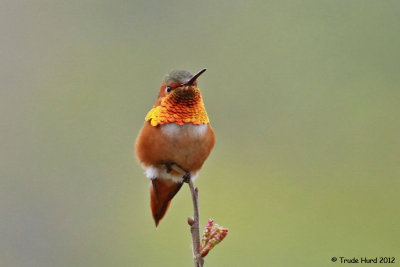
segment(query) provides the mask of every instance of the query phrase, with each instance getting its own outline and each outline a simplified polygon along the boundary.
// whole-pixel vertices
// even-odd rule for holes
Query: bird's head
[[[146,121],[150,121],[152,126],[156,126],[160,124],[171,123],[175,123],[179,125],[186,123],[200,124],[209,123],[209,120],[204,105],[200,91],[197,87],[197,78],[207,70],[203,69],[195,74],[189,72],[184,70],[176,70],[169,73],[163,80],[157,100],[145,118]]]
[[[166,97],[168,98],[172,98],[176,101],[180,102],[181,101],[189,101],[194,99],[200,96],[200,92],[197,86],[198,82],[197,81],[198,77],[204,73],[208,69],[204,68],[195,74],[193,74],[185,70],[174,70],[169,73],[164,79],[161,85],[160,91],[158,97],[158,101]]]

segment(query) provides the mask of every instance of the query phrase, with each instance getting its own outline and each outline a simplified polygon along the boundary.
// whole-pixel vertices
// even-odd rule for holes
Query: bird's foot
[[[172,169],[171,163],[165,163],[166,171],[168,173],[169,173],[173,170]]]
[[[189,182],[191,178],[191,173],[187,171],[182,168],[177,164],[173,162],[168,162],[170,163],[164,163],[167,173],[171,173],[172,171],[175,173],[182,175],[183,181],[185,183],[189,183]]]
[[[189,183],[191,178],[191,173],[190,172],[186,172],[183,177],[183,182],[185,183]]]

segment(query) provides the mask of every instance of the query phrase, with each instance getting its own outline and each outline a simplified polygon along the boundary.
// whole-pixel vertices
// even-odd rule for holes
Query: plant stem
[[[191,193],[193,204],[194,214],[193,219],[188,217],[188,224],[189,224],[192,237],[192,242],[194,263],[194,267],[203,267],[204,263],[204,259],[200,253],[200,221],[199,216],[198,193],[198,188],[193,186],[193,181],[189,175],[188,183]],[[184,179],[188,172],[183,169],[175,163],[169,165],[169,169],[170,168],[177,172],[182,174]]]
[[[192,237],[193,247],[194,267],[203,267],[204,261],[205,260],[201,257],[200,250],[200,229],[199,216],[198,195],[198,188],[195,188],[191,179],[190,179],[188,184],[191,192],[193,204],[194,214],[193,221],[188,220],[190,227]]]

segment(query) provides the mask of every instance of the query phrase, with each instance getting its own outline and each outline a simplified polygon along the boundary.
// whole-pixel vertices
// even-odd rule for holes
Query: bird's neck
[[[183,125],[185,123],[200,124],[204,124],[209,123],[209,119],[205,109],[202,97],[199,91],[193,96],[177,95],[172,94],[165,97],[161,100],[160,105],[152,108],[148,113],[145,120],[150,122],[152,126],[156,126],[160,124],[175,123],[179,125]]]

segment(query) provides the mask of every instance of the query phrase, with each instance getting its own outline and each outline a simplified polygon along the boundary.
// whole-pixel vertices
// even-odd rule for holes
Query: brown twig
[[[192,237],[193,247],[194,267],[203,267],[204,261],[204,260],[200,253],[200,229],[199,216],[198,195],[198,188],[195,188],[191,179],[190,179],[188,184],[191,192],[193,204],[194,214],[193,220],[192,218],[188,218],[188,223],[190,226],[191,233]]]
[[[194,214],[193,218],[189,217],[188,220],[188,224],[189,224],[192,237],[194,263],[194,267],[203,267],[204,263],[204,259],[201,255],[200,251],[201,247],[200,246],[201,242],[200,235],[200,221],[199,216],[198,193],[198,188],[194,188],[193,182],[190,176],[186,177],[186,175],[189,173],[186,171],[177,164],[173,163],[168,166],[168,167],[177,172],[183,175],[184,179],[189,178],[188,183],[191,193],[193,204]]]

